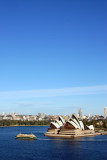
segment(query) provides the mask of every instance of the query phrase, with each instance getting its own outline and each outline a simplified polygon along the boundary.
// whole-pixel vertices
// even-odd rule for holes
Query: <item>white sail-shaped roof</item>
[[[56,129],[60,128],[60,126],[57,122],[52,122],[50,123],[56,127],[54,128],[58,128]]]
[[[63,125],[65,124],[65,120],[60,116],[59,115],[59,120],[62,121]]]
[[[81,125],[77,117],[75,116],[77,115],[72,114],[71,116],[71,120],[72,119],[76,122],[78,123],[80,129],[81,127]]]
[[[78,127],[73,121],[67,121],[68,123],[72,125],[76,130]]]
[[[82,121],[79,121],[81,126],[81,129],[84,130],[84,125]]]
[[[77,123],[79,122],[75,119],[70,118],[69,121],[73,121],[77,126],[79,129],[81,128],[79,124]]]
[[[89,128],[87,129],[94,130],[94,126],[92,125],[86,127]]]
[[[74,127],[75,129],[79,129],[84,130],[84,125],[82,121],[79,121],[77,117],[73,114],[72,114],[70,119],[65,123],[65,121],[60,115],[58,119],[59,120],[54,121],[56,122],[51,122],[51,123],[54,127],[58,129],[64,127],[62,126],[66,126],[66,123],[68,123],[73,126],[70,128]],[[91,129],[95,130],[92,128],[92,124],[91,126],[87,126],[87,128],[93,130]]]
[[[79,121],[77,117],[73,114],[72,114],[70,119],[68,120],[71,121],[72,121],[76,124],[78,128],[84,130],[84,125],[82,121]]]
[[[61,128],[63,125],[62,121],[57,120],[54,122],[58,123]]]

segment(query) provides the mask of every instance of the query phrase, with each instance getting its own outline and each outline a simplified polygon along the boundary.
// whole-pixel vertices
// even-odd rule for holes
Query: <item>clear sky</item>
[[[103,115],[103,110],[106,105],[107,107],[107,1],[105,0],[56,0],[0,0],[0,113],[4,111],[7,112],[16,112],[28,114],[36,114],[39,112],[44,112],[47,114],[64,114],[77,113],[78,109],[82,108],[84,114],[90,113]]]

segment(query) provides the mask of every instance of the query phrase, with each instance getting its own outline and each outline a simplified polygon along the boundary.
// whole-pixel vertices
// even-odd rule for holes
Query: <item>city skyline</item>
[[[22,116],[24,121],[25,117],[29,118],[30,117],[37,118],[35,119],[41,120],[45,119],[45,120],[49,118],[47,117],[52,117],[57,118],[59,116],[63,116],[67,118],[68,116],[68,118],[74,114],[77,118],[84,119],[97,119],[95,118],[100,119],[106,119],[107,117],[107,107],[104,107],[104,115],[93,115],[89,113],[90,114],[86,115],[83,113],[81,108],[78,109],[77,113],[73,113],[68,115],[60,115],[62,114],[57,115],[47,114],[42,112],[31,114],[24,114],[13,112],[9,113],[5,112],[0,113],[0,117],[2,120],[11,119],[9,120],[14,120],[14,118],[19,118],[19,116],[22,120]],[[39,119],[40,118],[42,119]]]
[[[89,113],[94,114],[103,115],[103,110],[107,105],[107,52],[106,42],[107,40],[107,31],[106,33],[107,23],[106,18],[107,12],[106,8],[107,2],[99,0],[97,2],[92,0],[74,1],[67,0],[66,2],[62,0],[54,1],[43,0],[39,1],[31,0],[33,1],[20,0],[16,1],[12,0],[11,1],[5,0],[0,3],[0,19],[1,23],[0,28],[0,41],[1,45],[0,50],[0,114],[4,111],[11,112],[16,112],[30,114],[41,112],[41,111],[48,114],[66,114],[75,113],[80,107],[85,115]]]

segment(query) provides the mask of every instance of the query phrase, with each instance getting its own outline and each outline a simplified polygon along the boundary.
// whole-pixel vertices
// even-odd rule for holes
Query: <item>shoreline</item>
[[[56,138],[54,137],[65,138],[73,138],[71,139],[82,137],[87,137],[94,136],[103,135],[107,135],[107,132],[102,132],[104,133],[98,132],[100,133],[92,133],[88,134],[74,135],[66,135],[52,134],[44,134],[44,136],[51,137]]]
[[[103,135],[100,133],[95,133],[93,134],[80,135],[62,135],[54,134],[56,135],[51,134],[49,135],[45,134],[44,136],[51,137],[55,138],[53,137],[66,138],[73,138],[71,139],[82,137],[87,137],[94,136]]]
[[[9,126],[0,126],[1,127],[27,127],[30,126],[28,127],[32,126],[30,127],[35,126],[50,126],[48,125],[11,125]]]

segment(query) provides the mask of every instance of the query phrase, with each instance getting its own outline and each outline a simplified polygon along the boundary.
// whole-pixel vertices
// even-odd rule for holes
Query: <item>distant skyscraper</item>
[[[105,107],[104,110],[104,118],[107,118],[107,107]]]
[[[82,112],[81,107],[78,111],[79,117],[82,118]]]
[[[2,112],[3,117],[5,114],[5,112]]]

